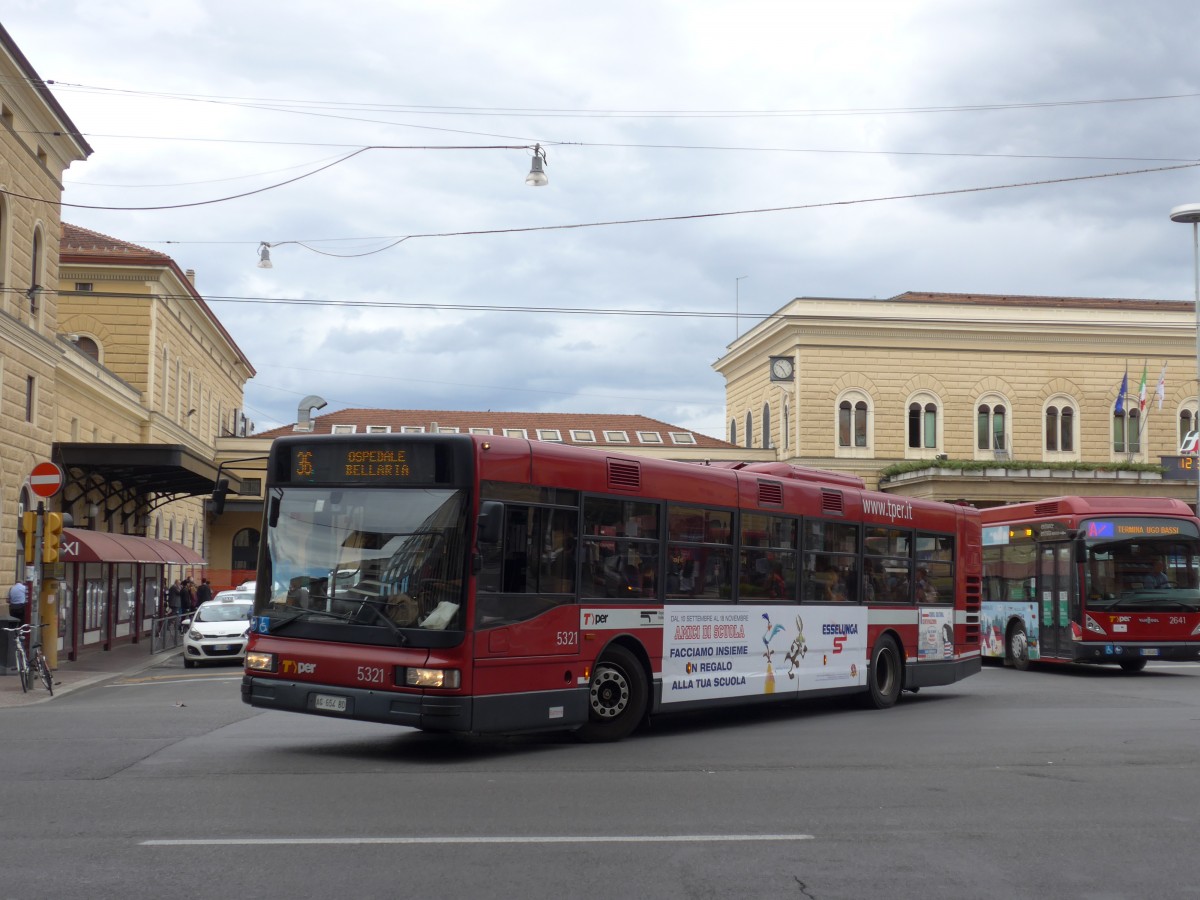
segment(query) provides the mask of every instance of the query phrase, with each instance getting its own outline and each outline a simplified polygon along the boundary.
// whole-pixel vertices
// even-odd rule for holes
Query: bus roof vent
[[[822,499],[822,512],[832,514],[836,514],[840,515],[844,514],[843,494],[839,491],[835,491],[822,489],[821,493]]]
[[[783,496],[782,487],[780,483],[772,481],[760,481],[758,483],[758,501],[760,505],[782,506],[783,502]]]
[[[608,481],[611,488],[630,490],[640,490],[641,486],[640,477],[640,467],[639,463],[622,460],[610,459],[608,461]]]
[[[1053,516],[1060,514],[1060,505],[1058,500],[1034,504],[1034,516]]]

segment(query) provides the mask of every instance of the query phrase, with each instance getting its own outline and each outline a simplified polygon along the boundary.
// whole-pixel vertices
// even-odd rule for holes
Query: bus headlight
[[[461,670],[451,669],[423,668],[409,667],[405,669],[404,683],[408,686],[427,688],[458,689],[461,685]]]
[[[276,659],[273,653],[255,651],[253,652],[248,652],[245,657],[245,668],[249,670],[267,672],[276,672]]]

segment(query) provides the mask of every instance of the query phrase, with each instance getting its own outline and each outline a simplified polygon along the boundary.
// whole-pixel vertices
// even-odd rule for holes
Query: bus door
[[[1039,544],[1037,583],[1038,612],[1040,620],[1040,654],[1042,658],[1073,659],[1075,650],[1071,623],[1079,620],[1080,614],[1075,568],[1071,563],[1071,546],[1067,541]]]

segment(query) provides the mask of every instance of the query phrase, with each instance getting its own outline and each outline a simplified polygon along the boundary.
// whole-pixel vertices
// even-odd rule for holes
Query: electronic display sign
[[[1200,460],[1194,456],[1160,456],[1160,464],[1164,467],[1163,480],[1174,481],[1197,481],[1197,476],[1200,471]]]
[[[381,443],[330,441],[314,441],[288,446],[288,480],[294,483],[371,483],[389,485],[417,484],[425,485],[445,482],[444,446],[433,443],[409,441]]]

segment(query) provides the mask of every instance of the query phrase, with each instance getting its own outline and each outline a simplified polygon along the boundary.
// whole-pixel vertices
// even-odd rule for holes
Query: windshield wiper
[[[328,618],[353,624],[360,623],[360,614],[364,608],[368,609],[388,627],[399,646],[407,646],[409,641],[406,635],[384,613],[371,603],[363,602],[353,613],[343,613],[323,610],[301,609],[294,615],[270,626],[267,632],[272,634],[277,633],[293,623],[302,620],[310,621],[314,618]]]

